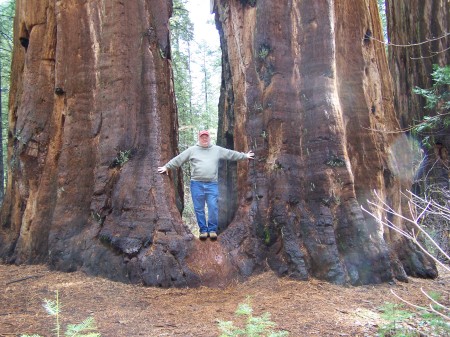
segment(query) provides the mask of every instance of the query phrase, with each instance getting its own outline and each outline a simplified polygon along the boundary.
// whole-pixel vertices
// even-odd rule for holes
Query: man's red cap
[[[199,132],[199,137],[203,135],[208,135],[209,137],[209,132],[207,130],[203,130]]]

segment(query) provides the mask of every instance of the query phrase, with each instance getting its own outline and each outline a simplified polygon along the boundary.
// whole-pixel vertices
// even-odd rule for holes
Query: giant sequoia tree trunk
[[[401,238],[387,232],[362,213],[360,208],[376,189],[395,210],[399,207],[398,193],[402,183],[395,158],[390,157],[391,147],[397,140],[386,131],[398,130],[391,97],[391,87],[383,46],[372,42],[367,36],[381,37],[380,21],[375,1],[293,1],[285,2],[263,1],[217,1],[215,6],[222,37],[225,84],[221,119],[229,120],[221,124],[221,135],[233,136],[238,150],[255,149],[257,159],[248,166],[240,164],[238,179],[240,204],[234,220],[220,239],[230,251],[242,274],[249,275],[257,268],[267,264],[280,274],[306,279],[311,275],[336,282],[350,282],[354,284],[390,280],[393,276],[404,279],[406,272],[423,276],[434,276],[436,272],[423,256]]]
[[[387,11],[389,43],[389,62],[392,75],[394,79],[395,108],[400,120],[402,128],[407,129],[422,120],[425,115],[434,116],[437,112],[424,109],[426,103],[422,96],[413,93],[413,88],[432,88],[432,74],[434,64],[442,67],[450,64],[450,34],[450,2],[446,0],[425,0],[395,1],[387,0]],[[420,142],[425,136],[432,136],[431,148],[424,146],[425,160],[416,178],[423,181],[416,186],[423,186],[429,183],[436,183],[449,189],[448,175],[450,162],[448,156],[450,149],[450,128],[447,127],[430,133],[417,135]],[[424,192],[423,188],[416,192]]]
[[[174,285],[181,286],[196,282],[183,261],[192,240],[183,226],[176,205],[176,195],[173,183],[156,173],[155,168],[176,153],[177,120],[171,76],[168,25],[171,7],[166,0],[144,1],[24,1],[17,1],[12,89],[11,94],[13,104],[10,110],[9,171],[7,194],[2,211],[1,255],[14,263],[49,261],[54,268],[69,271],[81,268],[89,272],[120,280],[167,286]]]
[[[220,176],[228,178],[226,197],[237,196],[236,206],[228,211],[218,242],[201,242],[193,238],[181,222],[179,211],[179,175],[167,177],[156,174],[156,168],[176,153],[177,126],[171,75],[168,21],[171,12],[170,1],[161,0],[131,1],[38,1],[19,0],[17,4],[16,33],[11,96],[8,185],[1,215],[0,254],[7,261],[18,263],[48,262],[53,268],[69,271],[78,269],[119,280],[158,286],[218,285],[270,268],[279,274],[304,279],[312,276],[338,283],[364,284],[406,277],[406,273],[423,276],[436,276],[434,266],[400,238],[393,237],[371,219],[364,216],[360,208],[375,188],[395,209],[399,207],[397,165],[389,157],[393,137],[378,131],[397,128],[390,91],[391,87],[383,48],[364,38],[366,34],[381,36],[376,1],[270,1],[216,0],[214,7],[221,35],[224,58],[221,128],[221,142],[242,151],[254,149],[256,160],[238,165],[237,171],[231,166]]]

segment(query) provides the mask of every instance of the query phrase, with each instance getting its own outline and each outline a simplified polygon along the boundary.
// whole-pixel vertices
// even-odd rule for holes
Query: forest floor
[[[220,335],[218,320],[231,321],[241,327],[242,321],[235,314],[238,304],[248,301],[254,311],[254,317],[269,312],[278,329],[287,330],[291,336],[376,336],[379,329],[387,325],[381,314],[384,303],[401,303],[390,291],[417,305],[427,305],[428,301],[420,290],[435,291],[446,296],[441,300],[449,305],[450,273],[441,272],[439,278],[432,280],[411,278],[409,282],[354,287],[333,285],[319,280],[299,281],[277,277],[270,272],[255,276],[245,282],[220,289],[205,288],[163,289],[124,284],[86,275],[82,272],[66,273],[51,271],[45,266],[38,265],[26,266],[0,265],[0,336],[19,336],[23,334],[47,336],[57,336],[53,331],[54,321],[45,311],[42,305],[44,299],[54,299],[57,289],[62,307],[61,322],[64,327],[68,323],[79,323],[89,316],[94,316],[98,332],[103,336],[118,337],[151,336],[216,337]],[[409,328],[428,329],[417,319],[408,323]]]

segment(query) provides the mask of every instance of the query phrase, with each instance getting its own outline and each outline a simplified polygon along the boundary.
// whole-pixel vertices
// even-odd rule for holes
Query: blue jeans
[[[216,232],[218,224],[218,182],[213,182],[191,181],[191,194],[198,225],[200,229],[200,233]],[[208,223],[206,223],[205,208],[205,201],[208,208]]]

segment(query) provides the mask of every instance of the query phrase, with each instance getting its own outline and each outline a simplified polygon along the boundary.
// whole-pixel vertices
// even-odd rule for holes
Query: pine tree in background
[[[1,92],[0,99],[0,118],[1,122],[0,143],[0,158],[3,158],[0,162],[0,183],[0,196],[0,201],[3,201],[4,191],[4,187],[5,167],[4,163],[6,155],[6,144],[3,140],[7,138],[8,122],[8,102],[10,79],[11,62],[13,45],[13,23],[15,8],[15,0],[10,0],[0,5],[0,88]]]
[[[199,90],[199,94],[195,99],[197,111],[197,115],[200,117],[199,124],[199,128],[204,129],[217,129],[218,121],[218,104],[220,92],[221,57],[221,53],[220,49],[215,49],[204,40],[197,44],[197,50],[195,55],[195,59],[199,66],[201,74],[199,76],[199,88],[203,89]]]
[[[186,8],[186,0],[174,0],[173,14],[170,22],[172,57],[172,64],[174,76],[174,82],[176,99],[178,112],[179,130],[179,147],[181,151],[188,147],[193,142],[195,132],[193,132],[194,127],[192,117],[192,89],[191,66],[191,45],[194,37],[193,28],[193,24],[190,19],[188,10]]]
[[[188,0],[174,0],[173,16],[170,21],[172,55],[175,91],[179,118],[179,147],[181,152],[195,142],[197,131],[201,129],[216,129],[218,122],[218,103],[220,91],[221,57],[220,48],[210,45],[207,40],[199,39],[194,36],[194,24],[191,19],[187,8]],[[211,30],[216,29],[213,22],[211,22]]]
[[[384,40],[386,43],[388,39],[387,32],[387,26],[386,7],[385,0],[377,0],[378,4],[378,5],[380,16],[383,32]]]

